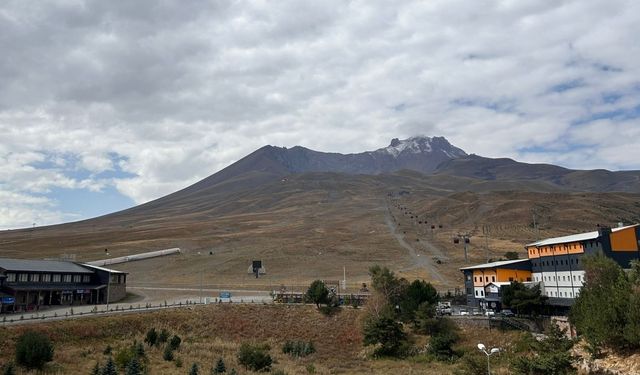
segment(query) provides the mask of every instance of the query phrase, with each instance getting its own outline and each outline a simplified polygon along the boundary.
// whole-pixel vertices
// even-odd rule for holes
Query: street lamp
[[[490,375],[490,356],[494,354],[499,353],[500,349],[498,348],[492,348],[488,353],[485,346],[485,345],[481,343],[480,342],[477,346],[479,350],[483,352],[487,357],[487,374]]]

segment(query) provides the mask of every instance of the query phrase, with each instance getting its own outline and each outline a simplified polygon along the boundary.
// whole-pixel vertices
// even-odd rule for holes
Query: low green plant
[[[268,353],[268,345],[254,345],[246,343],[243,343],[239,349],[238,358],[238,362],[247,369],[253,371],[269,371],[273,361],[271,357]]]
[[[166,361],[173,361],[174,359],[174,355],[171,346],[167,345],[164,350],[163,355],[163,359]]]
[[[18,338],[16,342],[15,351],[16,363],[29,369],[41,369],[45,364],[53,359],[54,347],[49,337],[41,333],[33,331],[27,331]]]
[[[294,357],[304,357],[314,353],[315,351],[315,347],[311,341],[307,342],[303,341],[293,341],[289,340],[285,342],[282,348],[283,353],[288,354]]]

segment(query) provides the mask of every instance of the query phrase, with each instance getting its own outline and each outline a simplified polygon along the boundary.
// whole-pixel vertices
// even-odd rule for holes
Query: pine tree
[[[3,371],[2,374],[5,375],[16,375],[16,371],[13,362],[9,362],[3,367]]]
[[[222,358],[219,358],[219,359],[216,364],[212,371],[212,374],[222,374],[226,372],[226,367]]]
[[[145,346],[141,343],[137,343],[135,346],[135,352],[138,357],[138,358],[142,358],[146,357],[146,353],[144,347]]]
[[[91,372],[91,375],[101,375],[101,367],[99,362],[96,362],[95,366],[94,367]]]
[[[193,363],[189,372],[189,375],[198,375],[199,373],[199,369],[197,363]]]
[[[165,348],[163,355],[163,359],[166,361],[171,361],[175,358],[174,357],[173,351],[170,345],[167,345]]]
[[[137,358],[134,357],[129,363],[126,368],[125,373],[127,375],[141,375],[142,372],[141,365]]]
[[[100,375],[118,375],[117,370],[117,369],[113,360],[110,356],[105,366],[102,370],[102,374]]]

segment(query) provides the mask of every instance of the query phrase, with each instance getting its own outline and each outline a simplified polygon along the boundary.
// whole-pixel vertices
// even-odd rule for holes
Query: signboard
[[[13,297],[2,297],[2,304],[14,304],[15,302],[15,298]]]
[[[219,298],[224,299],[222,298],[226,299],[230,299],[231,297],[231,293],[226,291],[224,291],[219,293]]]
[[[488,293],[497,293],[499,292],[499,288],[495,285],[490,285],[486,287],[488,288],[487,289]]]

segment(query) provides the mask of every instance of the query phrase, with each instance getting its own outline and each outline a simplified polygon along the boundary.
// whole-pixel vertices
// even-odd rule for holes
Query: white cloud
[[[323,151],[356,152],[384,147],[391,138],[417,134],[444,135],[466,151],[494,157],[503,156],[583,168],[640,168],[634,142],[639,129],[640,61],[640,4],[632,1],[441,1],[388,3],[367,1],[289,2],[237,1],[205,3],[194,1],[153,2],[7,2],[0,7],[0,45],[4,57],[0,61],[0,135],[0,161],[7,165],[0,173],[0,190],[23,197],[60,187],[99,190],[110,184],[139,203],[171,192],[207,176],[265,144],[286,146],[301,145]],[[592,116],[623,111],[636,115],[590,123]],[[578,154],[566,151],[581,143],[590,144]],[[31,205],[23,201],[24,212],[10,214],[29,217]],[[103,172],[117,173],[113,180],[100,177]]]

